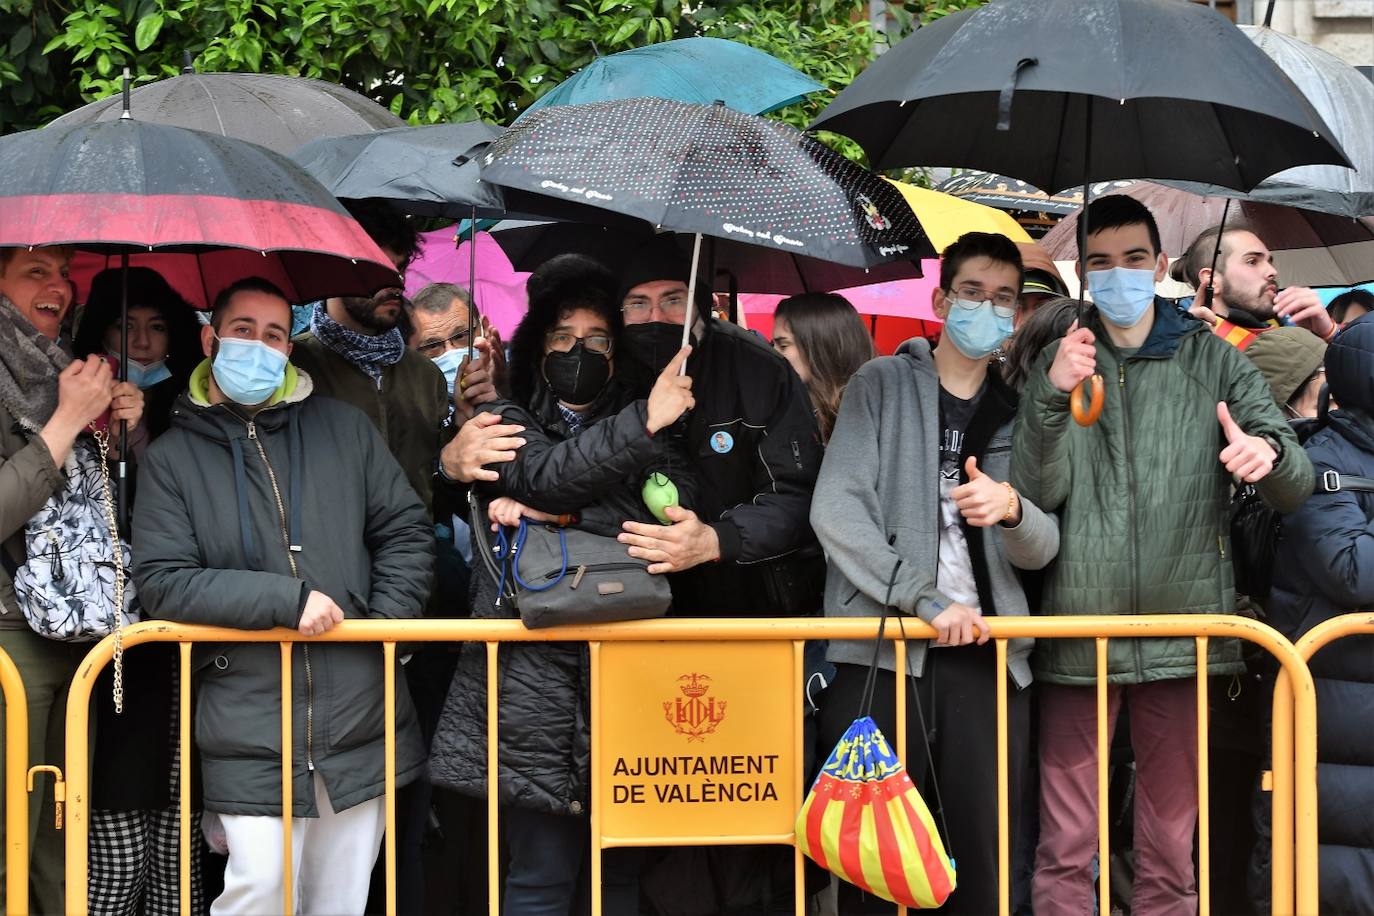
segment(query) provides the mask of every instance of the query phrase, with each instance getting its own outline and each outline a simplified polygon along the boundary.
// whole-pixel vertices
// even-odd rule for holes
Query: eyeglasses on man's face
[[[994,313],[999,318],[1014,318],[1019,296],[1014,292],[1000,291],[990,295],[977,286],[961,286],[951,291],[955,295],[950,299],[955,306],[970,310],[976,310],[988,302],[991,302]]]
[[[449,348],[450,343],[454,348],[462,348],[468,345],[470,333],[466,327],[450,336],[441,340],[425,342],[416,347],[416,352],[428,358],[437,357],[440,353]]]

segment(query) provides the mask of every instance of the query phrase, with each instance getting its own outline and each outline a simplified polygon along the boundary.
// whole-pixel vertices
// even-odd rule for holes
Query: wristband
[[[1001,485],[1006,488],[1008,496],[1008,501],[1006,510],[1003,517],[1001,518],[1000,523],[1004,523],[1010,520],[1013,516],[1016,505],[1016,492],[1009,482],[1003,481]]]

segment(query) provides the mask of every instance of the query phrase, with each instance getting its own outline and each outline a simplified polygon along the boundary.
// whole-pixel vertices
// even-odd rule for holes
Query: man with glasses
[[[444,375],[452,405],[454,422],[460,424],[474,416],[477,406],[497,399],[497,383],[504,370],[504,353],[499,334],[482,315],[475,314],[467,289],[451,283],[435,283],[422,288],[408,305],[407,344],[418,354],[433,361]]]
[[[816,423],[804,386],[789,365],[760,338],[712,315],[709,283],[699,282],[689,338],[694,347],[685,371],[693,378],[696,406],[685,422],[686,445],[702,484],[696,512],[670,508],[671,526],[651,526],[628,521],[620,538],[632,556],[649,561],[651,573],[673,573],[675,612],[691,616],[764,616],[813,613],[818,610],[822,581],[818,550],[807,520],[814,483],[822,454]],[[689,261],[670,239],[658,239],[636,252],[621,271],[623,327],[618,371],[643,395],[680,347],[688,310]]]
[[[989,368],[991,355],[1011,333],[1022,282],[1022,261],[1014,243],[999,234],[967,233],[945,250],[932,306],[945,325],[937,347],[918,337],[904,343],[894,356],[875,359],[859,369],[847,387],[816,487],[810,518],[828,559],[824,612],[832,617],[872,617],[890,610],[918,617],[936,628],[937,640],[910,642],[908,661],[918,700],[906,704],[907,765],[929,799],[942,804],[950,849],[958,864],[958,886],[942,909],[954,913],[997,913],[997,658],[985,618],[1030,613],[1017,569],[1041,569],[1058,551],[1057,523],[1006,483],[1017,395]],[[873,655],[873,642],[832,641],[826,655],[837,671],[821,702],[820,746],[834,746],[859,710]],[[1016,837],[1029,743],[1030,640],[1012,640],[1007,657],[1010,835]],[[885,735],[895,738],[897,671],[892,647],[883,648],[872,714]],[[842,913],[890,912],[894,909],[844,884],[837,909]]]

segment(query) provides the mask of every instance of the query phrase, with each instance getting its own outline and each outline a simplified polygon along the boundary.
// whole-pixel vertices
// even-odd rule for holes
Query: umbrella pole
[[[476,294],[476,226],[477,214],[475,204],[471,210],[471,217],[468,240],[470,250],[469,255],[469,298],[467,338],[469,361],[473,358],[474,329],[475,325],[474,317],[477,309]]]
[[[119,527],[127,530],[128,518],[127,479],[127,461],[129,432],[127,420],[121,420],[117,467],[117,498],[119,514]],[[117,381],[122,382],[127,381],[128,347],[128,282],[129,256],[126,250],[121,255],[121,295],[120,354]]]
[[[1092,126],[1093,98],[1086,97],[1083,197],[1082,209],[1077,226],[1078,246],[1078,270],[1080,282],[1076,314],[1076,327],[1083,327],[1085,296],[1087,281],[1086,257],[1088,208],[1091,201],[1090,165],[1092,142]],[[1085,427],[1094,425],[1100,416],[1105,400],[1105,382],[1100,374],[1095,374],[1079,384],[1071,394],[1070,401],[1071,415],[1078,425]],[[1103,870],[1103,904],[1108,900],[1106,871]]]
[[[694,300],[697,283],[697,276],[700,259],[702,237],[701,233],[696,233],[694,239],[693,254],[691,264],[691,271],[689,276],[687,309],[684,321],[681,346],[685,347],[689,344],[691,328],[694,320]],[[679,370],[679,376],[686,375],[686,365],[685,360]]]
[[[1214,299],[1214,283],[1215,271],[1221,248],[1231,201],[1230,197],[1225,200],[1213,255],[1211,261],[1207,286],[1202,291],[1203,305],[1210,310]]]

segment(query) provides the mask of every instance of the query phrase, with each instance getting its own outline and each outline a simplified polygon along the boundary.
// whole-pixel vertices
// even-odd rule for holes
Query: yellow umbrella
[[[944,193],[894,181],[895,185],[915,213],[937,252],[941,252],[964,233],[976,231],[1002,234],[1012,241],[1029,243],[1033,241],[1022,226],[1006,212]]]

